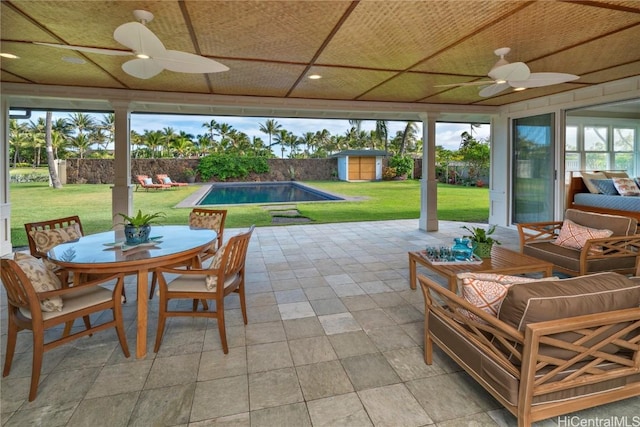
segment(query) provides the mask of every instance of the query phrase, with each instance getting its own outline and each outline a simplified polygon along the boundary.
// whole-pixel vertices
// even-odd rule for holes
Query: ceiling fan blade
[[[132,52],[118,50],[98,48],[93,48],[89,47],[68,45],[48,43],[38,42],[33,42],[34,44],[46,46],[71,50],[88,53],[93,53],[110,55],[117,56],[128,56],[132,55]]]
[[[572,74],[548,72],[544,72],[540,73],[531,73],[529,78],[521,81],[515,80],[509,80],[509,84],[514,87],[520,87],[527,88],[540,87],[558,84],[578,79],[580,77]]]
[[[162,66],[152,59],[141,59],[133,59],[122,64],[122,69],[128,74],[135,77],[142,79],[148,79],[158,74],[163,70]]]
[[[488,74],[488,76],[495,80],[499,81],[520,80],[525,80],[529,78],[530,73],[530,69],[525,63],[521,62],[517,62],[513,63],[510,63],[493,68]]]
[[[490,97],[495,95],[509,88],[510,87],[508,83],[495,83],[480,90],[479,95],[483,97]]]
[[[152,57],[160,55],[166,50],[163,44],[157,36],[143,24],[136,22],[130,22],[121,25],[115,30],[113,36],[115,40],[133,50],[135,54],[143,54]]]
[[[485,81],[465,82],[453,84],[434,85],[433,87],[447,87],[466,86],[473,86],[484,85],[493,84],[494,82],[495,81],[491,81],[483,80]]]
[[[166,69],[174,72],[191,73],[212,73],[228,71],[228,67],[214,60],[198,55],[185,52],[172,50],[165,50],[162,54],[154,55],[153,59]]]

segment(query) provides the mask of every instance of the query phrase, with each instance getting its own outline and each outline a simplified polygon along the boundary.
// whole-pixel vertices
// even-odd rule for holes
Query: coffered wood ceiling
[[[640,0],[549,1],[445,0],[404,1],[377,0],[217,1],[194,0],[134,1],[57,1],[3,0],[1,4],[1,52],[17,54],[19,59],[1,59],[1,82],[202,94],[210,94],[297,99],[336,100],[498,106],[633,76],[640,75]],[[135,79],[122,71],[121,64],[131,58],[70,51],[32,44],[33,41],[127,50],[113,39],[113,30],[121,24],[134,20],[132,13],[134,9],[145,9],[156,15],[148,26],[168,48],[200,54],[226,64],[231,70],[214,74],[181,74],[166,70],[150,80]],[[492,52],[499,47],[510,47],[509,62],[525,61],[533,73],[551,71],[581,75],[577,81],[518,92],[509,90],[490,98],[479,97],[477,86],[442,88],[435,85],[483,80],[498,58]],[[312,73],[323,76],[318,81],[307,78]],[[68,58],[85,60],[84,64],[70,63]]]

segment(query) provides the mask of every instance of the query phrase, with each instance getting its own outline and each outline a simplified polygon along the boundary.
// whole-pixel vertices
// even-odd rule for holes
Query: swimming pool
[[[316,201],[343,200],[343,198],[332,195],[295,182],[281,182],[257,183],[253,182],[251,183],[219,183],[213,184],[209,190],[197,203],[197,205],[244,204],[259,203],[276,203],[299,202]]]

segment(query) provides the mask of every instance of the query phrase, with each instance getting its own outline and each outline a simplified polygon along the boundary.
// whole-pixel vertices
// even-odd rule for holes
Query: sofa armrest
[[[562,228],[563,222],[561,221],[549,221],[545,222],[523,223],[517,224],[520,242],[520,252],[523,252],[524,246],[528,243],[536,241],[550,241],[555,239]]]
[[[640,374],[640,309],[634,308],[607,312],[606,317],[599,313],[528,324],[525,331],[520,389],[520,397],[530,404],[535,397],[554,392],[572,389]],[[558,358],[551,356],[550,348],[569,350],[576,355],[570,358]],[[574,336],[571,340],[561,340],[556,336],[569,332]],[[617,346],[621,351],[611,352],[606,348],[612,345]],[[540,346],[547,347],[541,355]]]
[[[436,316],[450,328],[462,335],[480,349],[499,365],[515,377],[520,377],[519,366],[524,340],[524,334],[516,329],[472,305],[462,298],[439,284],[422,275],[417,275],[425,300],[425,360],[427,364],[431,364],[431,338],[428,326],[429,314]],[[471,312],[487,323],[478,322],[462,314],[465,310]]]
[[[603,260],[626,257],[640,257],[640,234],[629,236],[613,236],[605,238],[591,239],[587,241],[581,250],[580,259],[580,274],[587,274],[588,270],[588,264],[593,261]]]

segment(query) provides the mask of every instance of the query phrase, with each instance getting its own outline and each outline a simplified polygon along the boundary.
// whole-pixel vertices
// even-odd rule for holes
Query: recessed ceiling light
[[[20,58],[16,55],[8,53],[0,53],[0,57],[11,59],[17,59]]]
[[[518,87],[513,89],[515,91],[522,91],[526,89],[525,87]]]
[[[313,80],[322,78],[322,76],[317,74],[313,74],[308,76],[309,79],[313,79]]]
[[[80,58],[74,57],[62,57],[62,60],[66,62],[77,64],[85,64],[86,62],[85,60]]]

